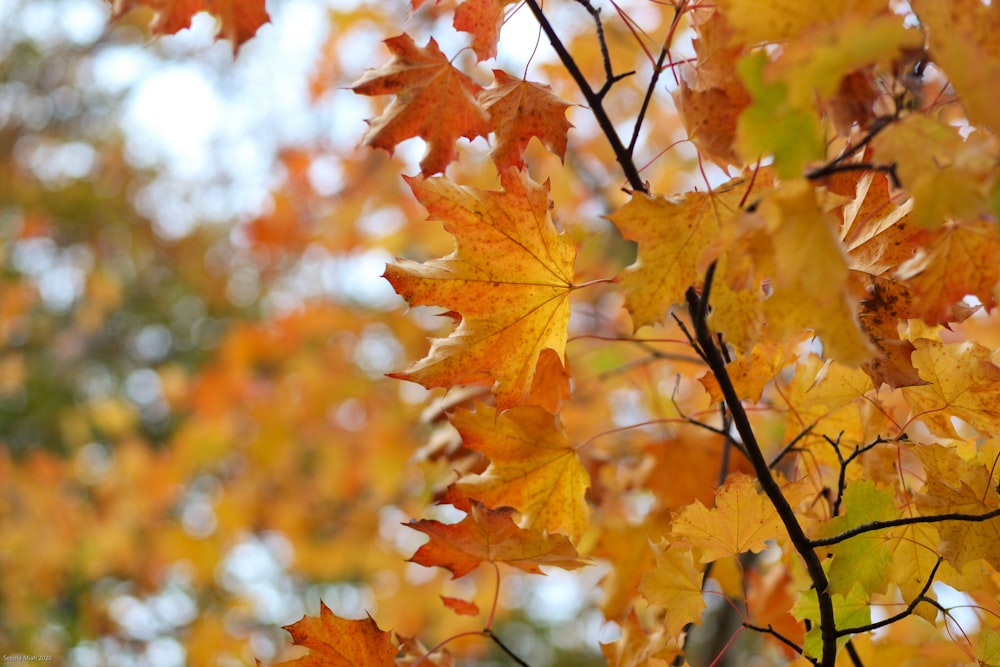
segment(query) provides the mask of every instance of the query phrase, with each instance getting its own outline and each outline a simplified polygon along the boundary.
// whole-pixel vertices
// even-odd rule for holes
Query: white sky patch
[[[152,166],[162,161],[169,163],[179,176],[193,179],[204,175],[210,164],[210,138],[223,119],[222,105],[217,93],[195,67],[184,65],[169,65],[151,75],[138,84],[131,96],[123,124],[129,136],[129,158],[144,166]]]

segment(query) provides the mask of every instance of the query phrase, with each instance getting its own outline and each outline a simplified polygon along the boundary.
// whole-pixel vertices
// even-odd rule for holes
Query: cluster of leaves
[[[484,636],[522,665],[495,629],[506,567],[539,577],[543,566],[574,569],[602,561],[600,612],[621,634],[600,647],[609,666],[719,663],[741,653],[782,664],[872,664],[875,656],[923,664],[1000,663],[1000,424],[995,303],[1000,275],[1000,240],[996,228],[997,101],[991,84],[1000,62],[994,39],[1000,8],[973,0],[841,0],[820,4],[727,0],[617,5],[609,21],[589,0],[554,4],[467,1],[412,4],[417,17],[446,18],[470,37],[474,62],[402,33],[385,41],[393,60],[353,84],[358,95],[396,97],[371,121],[365,144],[388,151],[417,136],[428,146],[418,175],[404,179],[431,221],[406,198],[397,205],[411,218],[394,250],[436,259],[395,262],[384,275],[410,306],[436,308],[443,322],[424,357],[393,376],[438,391],[426,416],[429,442],[418,449],[408,425],[417,416],[371,379],[362,348],[390,322],[393,340],[416,357],[422,332],[405,321],[337,305],[232,328],[215,353],[185,368],[173,397],[178,421],[160,433],[113,410],[88,410],[59,429],[73,460],[38,454],[0,461],[17,483],[4,492],[3,517],[9,539],[61,512],[59,544],[87,543],[43,560],[4,603],[29,624],[38,601],[110,576],[142,581],[185,557],[199,585],[210,589],[217,555],[244,530],[282,532],[295,544],[297,571],[316,579],[363,578],[401,558],[370,535],[388,505],[419,515],[430,504],[449,505],[465,517],[454,524],[424,517],[405,526],[430,538],[409,560],[474,582],[475,594],[431,596],[440,576],[409,598],[386,586],[394,605],[371,618],[343,619],[326,607],[286,628],[309,653],[281,665],[454,665],[447,643],[458,636]],[[358,239],[331,224],[308,225],[300,156],[287,155],[288,184],[275,197],[275,210],[246,228],[262,268],[281,271],[275,260],[316,245],[345,248]],[[159,34],[172,34],[204,8],[215,14],[236,49],[267,19],[260,3],[116,2],[116,15],[143,5]],[[557,61],[538,60],[545,84],[494,68],[490,85],[480,63],[496,58],[504,22],[515,12],[531,13]],[[377,157],[335,196],[339,217],[364,215],[372,182],[395,197],[394,163]],[[219,527],[197,537],[176,522],[198,479],[211,479]],[[92,345],[122,297],[96,278],[77,337]],[[114,444],[117,477],[78,473],[91,437]],[[19,275],[4,288],[8,322],[30,322],[32,282]],[[17,395],[25,373],[18,352],[6,355],[4,391]],[[965,594],[966,616],[937,597],[936,582]],[[199,642],[221,635],[222,613],[206,616]],[[472,596],[487,601],[485,630],[461,630],[481,609]],[[460,139],[488,138],[493,149],[481,155]],[[43,498],[29,491],[40,479],[59,491]],[[440,252],[438,222],[455,245]],[[209,296],[219,289],[208,280],[192,289]],[[414,635],[442,641],[428,650]],[[184,266],[184,252],[162,263]]]
[[[524,2],[575,83],[624,174],[630,199],[607,217],[637,249],[636,259],[619,274],[581,281],[574,235],[558,223],[548,184],[529,177],[524,155],[532,137],[564,159],[568,108],[545,86],[495,69],[493,87],[482,89],[431,41],[421,48],[406,34],[386,40],[393,61],[364,75],[353,87],[358,94],[397,96],[371,124],[365,142],[388,151],[413,136],[428,143],[419,177],[407,179],[415,197],[455,239],[455,251],[441,259],[392,264],[384,275],[411,306],[441,307],[457,325],[397,378],[458,393],[447,413],[464,449],[449,454],[457,476],[437,499],[468,513],[457,525],[424,520],[410,525],[431,538],[411,559],[464,576],[485,560],[536,571],[539,564],[578,568],[578,549],[611,565],[602,611],[623,628],[621,638],[602,647],[611,665],[681,664],[705,608],[705,581],[714,574],[745,629],[770,641],[760,650],[830,667],[843,649],[855,664],[906,634],[922,640],[894,648],[898,656],[925,656],[930,636],[942,659],[997,663],[998,414],[1000,369],[972,323],[993,309],[1000,268],[995,204],[997,107],[983,73],[1000,65],[990,34],[1000,10],[977,2],[836,2],[817,6],[732,0],[662,3],[664,35],[651,39],[622,13],[651,71],[632,135],[669,144],[645,114],[663,77],[674,78],[673,103],[699,158],[743,174],[671,197],[654,192],[635,166],[635,139],[628,145],[604,105],[624,75],[615,74],[600,11],[584,0],[575,6],[596,21],[590,48],[601,52],[605,79],[595,88],[562,41],[546,6]],[[288,627],[296,641],[314,652],[294,663],[377,664],[411,664],[411,649],[394,648],[368,619],[345,626],[327,612]],[[639,375],[654,380],[644,421],[589,433],[598,401]],[[439,175],[458,155],[458,139],[491,136],[500,190],[481,189]],[[454,9],[454,28],[472,33],[472,48],[480,62],[495,57],[506,4],[468,1]],[[950,609],[935,599],[935,581],[973,596],[980,624],[950,638]],[[692,55],[681,60],[673,53],[682,27],[693,31]],[[606,302],[620,294],[624,313],[601,312],[593,290]],[[608,362],[625,345],[641,350],[631,362]],[[641,512],[621,501],[635,493],[649,500]],[[489,466],[468,468],[469,451],[482,456]],[[457,387],[488,386],[468,399]],[[644,50],[648,39],[660,47],[659,58]]]

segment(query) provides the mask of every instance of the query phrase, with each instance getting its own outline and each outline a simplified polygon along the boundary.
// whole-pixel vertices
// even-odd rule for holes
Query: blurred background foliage
[[[445,583],[442,573],[404,562],[421,540],[399,524],[424,511],[454,462],[437,454],[455,445],[433,410],[421,417],[428,391],[383,377],[424,353],[427,335],[448,325],[420,308],[409,316],[378,274],[393,255],[423,258],[448,253],[451,239],[413,203],[399,175],[420,157],[419,141],[394,157],[357,148],[368,117],[382,101],[357,98],[341,88],[381,61],[385,25],[407,20],[405,3],[324,3],[278,0],[268,5],[273,20],[233,58],[229,44],[213,42],[213,19],[199,14],[192,29],[154,42],[141,11],[109,26],[109,6],[100,0],[8,0],[0,17],[0,641],[3,653],[47,655],[68,665],[247,665],[291,656],[282,626],[317,610],[320,597],[340,617],[377,616],[380,626],[436,639],[477,625],[442,608],[440,587],[489,607],[493,576]],[[502,602],[509,620],[498,629],[532,665],[594,662],[602,617],[593,608],[594,570],[585,588],[563,573],[526,585],[511,576]],[[622,195],[597,169],[603,144],[582,118],[579,141],[568,157],[592,184],[553,181],[553,193],[568,214],[593,219],[589,267],[629,259],[596,251],[610,227],[596,217]],[[411,33],[442,21],[433,5],[410,19]],[[464,174],[465,179],[492,187],[496,174]],[[486,651],[480,642],[452,650]]]

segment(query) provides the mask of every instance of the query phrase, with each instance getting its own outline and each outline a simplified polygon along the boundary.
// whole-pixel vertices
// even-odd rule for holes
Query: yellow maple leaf
[[[921,378],[926,381],[926,385],[903,388],[903,394],[917,418],[924,422],[932,432],[943,437],[958,438],[951,421],[952,417],[958,417],[978,429],[993,436],[1000,435],[1000,368],[991,362],[992,350],[972,342],[949,344],[922,338],[912,341],[916,349],[910,356]]]
[[[393,153],[396,144],[413,137],[420,137],[428,141],[428,151],[420,163],[422,174],[426,176],[443,171],[458,155],[457,141],[461,136],[470,139],[489,134],[488,115],[475,98],[482,88],[452,65],[432,38],[425,47],[418,47],[409,35],[403,34],[384,41],[394,57],[389,63],[380,69],[367,71],[352,87],[355,93],[366,95],[396,94],[396,98],[377,119],[369,121],[370,128],[365,137],[365,144]]]
[[[702,278],[702,256],[719,234],[724,220],[735,216],[745,192],[743,186],[749,179],[740,176],[711,192],[692,192],[679,199],[652,197],[640,192],[635,193],[629,203],[608,217],[627,239],[638,242],[637,261],[627,269],[622,279],[626,294],[626,303],[636,328],[665,321],[670,305],[683,302],[685,290]]]
[[[672,536],[702,549],[700,562],[709,562],[748,551],[759,552],[767,547],[766,541],[776,539],[785,535],[784,527],[771,502],[757,490],[754,480],[750,476],[739,474],[732,476],[718,491],[714,509],[709,509],[697,501],[680,512],[672,523]]]
[[[786,40],[794,37],[807,28],[819,25],[826,25],[849,13],[871,16],[886,10],[886,3],[882,0],[830,0],[820,3],[804,3],[797,0],[771,0],[763,4],[757,0],[716,0],[715,4],[728,20],[737,38],[747,43],[753,44],[761,42]]]
[[[589,526],[589,510],[585,498],[586,489],[590,487],[590,476],[582,464],[565,431],[554,416],[541,408],[530,406],[513,408],[499,415],[493,409],[479,405],[475,412],[460,409],[450,419],[461,434],[464,445],[487,456],[491,463],[482,474],[463,478],[456,484],[463,493],[492,507],[509,506],[524,514],[526,527],[544,529],[551,533],[563,533],[577,539]]]
[[[664,631],[668,638],[677,637],[689,622],[700,623],[701,615],[706,606],[702,589],[702,573],[695,565],[690,548],[674,547],[664,549],[660,548],[655,549],[656,569],[643,576],[640,586],[640,592],[652,604],[664,607],[666,613],[663,622]]]
[[[456,238],[456,250],[449,256],[424,263],[402,260],[386,267],[385,277],[410,304],[440,306],[461,314],[461,322],[448,338],[435,339],[427,356],[404,371],[391,376],[417,382],[428,388],[492,382],[499,410],[530,402],[538,361],[543,349],[553,349],[564,362],[575,249],[568,236],[557,232],[549,214],[548,184],[537,185],[524,173],[508,169],[500,176],[504,191],[488,191],[463,187],[443,178],[407,180],[419,200]]]
[[[937,515],[947,513],[979,515],[1000,509],[1000,498],[992,472],[992,467],[977,461],[962,461],[952,448],[933,445],[912,448],[924,467],[926,482],[922,493],[917,496],[916,508],[924,515]],[[938,551],[957,571],[962,571],[966,564],[983,558],[994,568],[1000,568],[1000,517],[980,522],[942,521],[934,524],[940,536]]]
[[[835,231],[836,222],[826,211],[812,185],[803,180],[790,182],[763,201],[759,208],[771,241],[770,247],[764,246],[762,251],[768,254],[758,260],[773,265],[774,294],[763,303],[763,309],[773,330],[771,335],[779,337],[792,335],[804,329],[813,329],[823,342],[825,355],[849,365],[859,364],[871,357],[873,349],[861,331],[855,312],[855,301],[848,288],[848,266],[844,251]]]
[[[894,163],[896,172],[903,187],[911,193],[916,203],[908,216],[915,224],[931,229],[939,227],[948,219],[972,218],[989,208],[988,200],[995,180],[995,160],[992,139],[979,132],[963,137],[959,129],[941,120],[922,114],[912,114],[888,126],[872,140],[875,160],[885,164]]]
[[[1000,87],[989,85],[983,85],[983,81],[994,81],[1000,78],[1000,45],[996,38],[1000,25],[1000,10],[979,0],[951,0],[947,2],[932,0],[912,0],[911,6],[929,32],[929,45],[935,63],[943,68],[950,83],[961,96],[972,122],[986,124],[995,132],[1000,129]]]

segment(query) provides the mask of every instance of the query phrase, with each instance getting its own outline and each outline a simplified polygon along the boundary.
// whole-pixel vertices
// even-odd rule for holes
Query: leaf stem
[[[494,597],[486,626],[487,631],[492,627],[495,617],[500,592],[501,576],[498,564],[494,561],[491,561],[495,571],[496,576],[495,581],[495,590]]]

